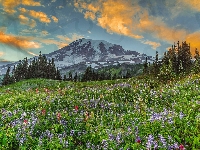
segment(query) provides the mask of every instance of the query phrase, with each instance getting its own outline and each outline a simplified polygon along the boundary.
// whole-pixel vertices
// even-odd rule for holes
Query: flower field
[[[200,75],[192,75],[184,79],[166,84],[159,83],[154,88],[150,88],[150,84],[156,82],[149,79],[142,79],[134,78],[122,80],[91,82],[62,82],[44,79],[36,79],[26,80],[7,86],[0,88],[0,144],[0,149],[31,149],[35,150],[44,149],[111,149],[115,150],[118,149],[128,150],[147,149],[181,149],[200,149]]]

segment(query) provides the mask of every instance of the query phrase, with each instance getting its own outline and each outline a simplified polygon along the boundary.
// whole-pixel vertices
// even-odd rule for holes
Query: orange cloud
[[[0,43],[1,43],[11,46],[18,48],[26,49],[35,48],[39,48],[40,46],[40,44],[36,42],[31,41],[31,38],[27,37],[19,37],[11,35],[7,35],[3,32],[0,32]]]
[[[170,27],[163,21],[161,17],[156,17],[149,15],[148,10],[140,6],[137,1],[133,1],[127,0],[128,1],[120,0],[110,0],[104,1],[102,0],[92,1],[91,0],[89,4],[82,0],[75,0],[74,5],[79,12],[83,13],[86,19],[90,19],[97,23],[100,26],[105,29],[110,33],[116,33],[122,35],[128,36],[137,39],[142,39],[143,35],[147,33],[160,40],[160,39],[169,43],[173,43],[174,41],[183,40],[187,37],[188,33],[186,30],[175,27]],[[147,43],[150,44],[155,45],[155,43]]]
[[[54,16],[50,17],[54,20],[53,21],[57,23],[58,21],[58,19]]]
[[[18,19],[19,18],[21,24],[31,26],[29,27],[34,28],[36,25],[36,23],[33,19],[29,20],[29,18],[24,16],[25,15],[19,15]]]
[[[195,9],[196,11],[200,11],[200,4],[199,0],[178,0],[179,3],[183,5],[188,6],[193,10]]]
[[[142,41],[143,44],[147,44],[152,46],[152,49],[156,50],[157,48],[158,47],[162,45],[159,43],[147,40],[146,41]]]
[[[49,17],[48,19],[48,17],[45,13],[40,11],[41,12],[39,12],[32,10],[28,10],[24,8],[18,8],[21,13],[23,14],[27,14],[34,18],[38,19],[40,22],[46,23],[50,23],[51,21]],[[53,18],[56,19],[58,18]]]
[[[36,2],[33,0],[22,0],[22,5],[31,6],[41,6],[41,3],[40,2]]]
[[[40,39],[41,42],[47,45],[47,44],[51,44],[49,45],[53,44],[57,45],[57,46],[59,49],[64,47],[67,46],[68,46],[68,44],[62,41],[58,41],[53,39]]]
[[[21,5],[32,6],[41,6],[40,2],[36,2],[33,0],[1,0],[0,2],[1,2],[4,8],[4,11],[10,14],[12,14],[16,12],[14,9],[15,7],[21,4]]]
[[[96,2],[93,2],[89,4],[81,0],[78,0],[78,1],[74,3],[74,5],[77,9],[80,12],[84,13],[84,16],[87,20],[88,18],[99,23],[97,24],[108,31],[107,32],[111,33],[115,33],[124,35],[138,39],[140,39],[144,37],[132,31],[132,27],[133,21],[132,16],[134,16],[140,9],[140,7],[136,6],[135,5],[131,7],[129,6],[130,4],[126,1],[118,0],[116,1],[112,0],[104,1],[104,2],[100,0]],[[99,16],[97,16],[97,12],[99,12],[102,14]],[[82,10],[86,10],[86,12],[84,11]]]
[[[48,17],[44,12],[39,12],[32,10],[30,10],[29,13],[29,15],[37,19],[41,22],[46,23],[50,23],[51,21]]]
[[[198,31],[193,33],[192,33],[187,36],[186,41],[188,43],[190,43],[190,48],[191,46],[190,50],[193,56],[195,53],[195,49],[197,48],[200,52],[200,31]]]

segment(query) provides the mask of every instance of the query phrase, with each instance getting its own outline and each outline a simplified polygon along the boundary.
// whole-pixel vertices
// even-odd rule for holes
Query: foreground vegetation
[[[200,96],[200,75],[190,75],[180,80],[170,81],[166,84],[160,83],[155,79],[145,76],[126,79],[85,82],[78,82],[62,81],[47,79],[33,79],[25,80],[1,87],[0,104],[1,117],[0,124],[0,149],[95,149],[188,149],[200,149],[200,137],[199,126],[200,116],[199,112]]]

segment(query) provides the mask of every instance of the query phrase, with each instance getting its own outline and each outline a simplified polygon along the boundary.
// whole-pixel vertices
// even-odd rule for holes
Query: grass
[[[43,79],[36,79],[24,80],[17,83],[6,86],[0,88],[0,109],[1,113],[0,128],[0,149],[81,149],[160,149],[182,149],[183,146],[186,149],[200,149],[200,134],[199,129],[200,105],[200,75],[192,75],[185,78],[171,82],[167,84],[163,84],[149,78],[134,78],[121,80],[90,82],[67,82]],[[155,85],[153,89],[149,88],[151,84]]]

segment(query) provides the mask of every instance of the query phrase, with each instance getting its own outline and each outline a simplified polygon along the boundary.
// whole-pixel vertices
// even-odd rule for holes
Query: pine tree
[[[78,79],[78,76],[76,71],[74,78],[75,83]]]
[[[63,81],[67,81],[66,75],[64,75]]]
[[[5,75],[2,81],[2,85],[7,85],[11,83],[11,78],[9,72],[10,74],[10,66],[9,66]]]
[[[126,74],[126,78],[131,78],[131,73],[129,69],[128,69]]]
[[[69,81],[72,81],[72,77],[73,79],[72,75],[71,70],[69,73]]]
[[[143,73],[146,74],[147,74],[148,70],[148,66],[147,57],[146,58],[144,65]]]
[[[158,51],[156,51],[156,57],[154,62],[153,63],[153,72],[154,76],[157,76],[159,74],[159,70],[158,57]]]
[[[195,59],[193,67],[192,72],[197,73],[199,73],[200,71],[200,57],[199,52],[196,47],[195,52],[195,56],[194,57]]]
[[[62,77],[59,70],[58,71],[58,67],[57,66],[56,75],[56,79],[58,80],[62,80]]]

